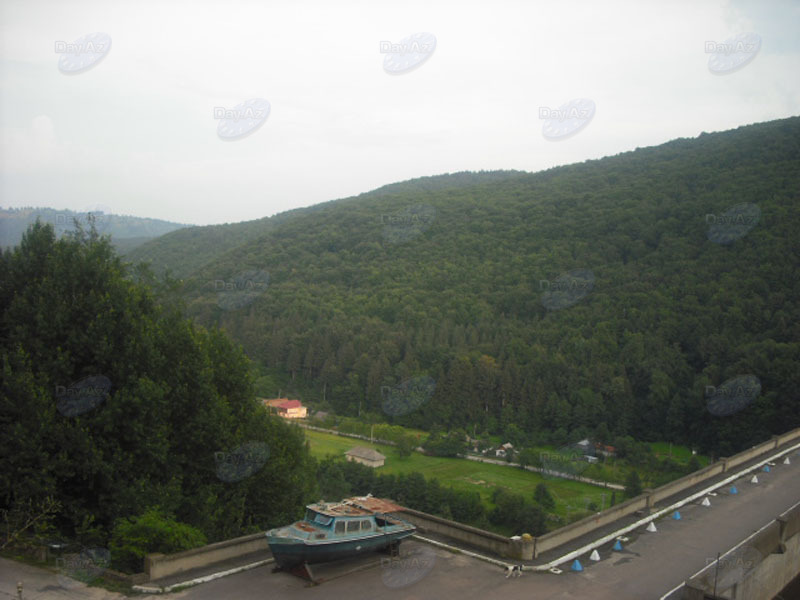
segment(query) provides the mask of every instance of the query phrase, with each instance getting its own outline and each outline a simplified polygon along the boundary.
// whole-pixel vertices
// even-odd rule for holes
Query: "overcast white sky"
[[[0,4],[0,82],[0,202],[4,207],[41,206],[79,210],[100,206],[111,212],[196,224],[237,222],[368,191],[385,184],[421,176],[468,170],[516,169],[535,171],[742,125],[800,114],[800,1],[589,0],[585,2],[524,1],[264,1],[260,2],[3,0]],[[245,138],[227,142],[218,137],[214,107],[231,108],[254,97],[268,100],[272,108],[264,125]],[[556,108],[577,97],[594,101],[597,113],[587,126],[567,140],[546,140],[539,107]],[[106,32],[112,40],[110,51],[99,64],[79,74],[63,75],[55,45],[95,32]],[[434,34],[437,46],[427,61],[411,72],[393,75],[385,72],[381,41],[397,42],[418,31]],[[754,59],[734,73],[712,75],[705,46],[748,31],[760,35],[761,47]]]

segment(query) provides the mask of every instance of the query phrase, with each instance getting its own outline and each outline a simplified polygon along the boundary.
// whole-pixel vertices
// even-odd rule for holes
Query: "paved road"
[[[23,600],[124,600],[124,596],[107,591],[101,588],[89,587],[77,581],[65,579],[50,571],[18,562],[0,558],[0,600],[17,600],[17,582],[23,582]]]
[[[313,587],[307,587],[303,581],[285,573],[273,573],[269,567],[262,567],[165,596],[170,599],[201,600],[335,599],[352,600],[381,598],[450,600],[522,599],[593,600],[636,600],[657,599],[692,575],[720,552],[726,551],[800,500],[800,457],[794,452],[792,465],[779,464],[769,473],[759,472],[760,484],[750,484],[748,477],[737,482],[739,495],[721,494],[713,499],[711,508],[694,505],[681,508],[682,520],[663,519],[657,522],[658,533],[636,532],[621,554],[601,549],[601,562],[593,564],[583,560],[586,570],[582,573],[565,572],[561,575],[525,573],[519,578],[506,579],[500,568],[467,556],[455,554],[414,541],[404,542],[405,558],[399,562],[385,564]],[[50,583],[28,588],[37,592],[25,599],[73,598],[90,596],[65,595]],[[0,588],[0,600],[8,598],[14,583],[7,584],[4,571]],[[9,561],[1,561],[0,566],[6,569]],[[115,597],[107,593],[96,598]],[[397,587],[405,581],[409,583],[404,587]],[[34,568],[21,565],[26,571]]]

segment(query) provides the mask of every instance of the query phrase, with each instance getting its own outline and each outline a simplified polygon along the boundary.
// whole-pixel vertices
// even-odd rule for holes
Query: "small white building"
[[[385,462],[385,456],[373,449],[359,446],[351,449],[345,453],[347,461],[354,461],[375,468],[383,466]]]

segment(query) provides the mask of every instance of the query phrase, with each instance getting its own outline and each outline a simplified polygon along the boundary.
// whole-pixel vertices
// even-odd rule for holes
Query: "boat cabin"
[[[387,502],[369,498],[371,502],[366,506],[361,503],[357,505],[349,500],[335,503],[320,503],[308,505],[304,521],[300,524],[308,524],[323,531],[331,532],[336,536],[351,534],[366,534],[376,531],[380,532],[384,528],[402,524],[401,522],[382,513],[376,515],[376,511],[386,511],[395,510],[400,508]]]

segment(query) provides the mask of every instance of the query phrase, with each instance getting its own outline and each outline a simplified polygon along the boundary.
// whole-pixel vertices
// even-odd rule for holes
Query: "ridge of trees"
[[[399,183],[353,198],[321,205],[311,213],[299,213],[200,267],[182,283],[181,291],[193,319],[228,331],[267,372],[279,373],[309,391],[303,400],[342,415],[384,414],[386,422],[426,429],[436,427],[497,434],[516,428],[538,443],[565,443],[589,436],[631,436],[638,440],[669,440],[693,445],[704,454],[727,455],[800,424],[800,329],[798,253],[800,169],[800,117],[700,136],[533,174],[514,172],[456,174]],[[753,401],[722,417],[709,411],[706,389],[746,373],[757,376],[762,389]],[[403,415],[384,413],[382,390],[421,374],[434,378],[435,390],[428,401]],[[269,274],[267,290],[248,305],[230,311],[220,305],[218,287],[250,269]],[[759,206],[760,216],[750,231],[725,245],[710,239],[710,220],[743,203]],[[592,289],[570,306],[552,309],[544,302],[547,287],[578,268],[593,272]]]

